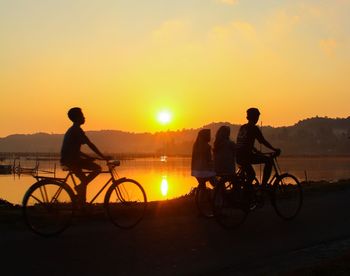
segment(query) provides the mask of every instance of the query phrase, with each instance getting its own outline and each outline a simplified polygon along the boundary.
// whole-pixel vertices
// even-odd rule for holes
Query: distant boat
[[[14,173],[18,174],[18,175],[22,174],[26,174],[37,175],[39,166],[39,162],[36,163],[35,167],[22,167],[20,163],[20,161],[18,164],[13,166],[13,169]],[[15,162],[14,163],[15,165]]]
[[[0,164],[0,174],[12,174],[12,165],[8,165]]]
[[[163,162],[167,162],[167,156],[166,155],[162,155],[161,157],[160,155],[160,161]]]

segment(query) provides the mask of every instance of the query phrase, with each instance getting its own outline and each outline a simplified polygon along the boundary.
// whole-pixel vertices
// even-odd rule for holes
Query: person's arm
[[[93,151],[99,156],[103,159],[111,159],[108,157],[103,155],[99,149],[94,145],[86,135],[84,131],[80,128],[80,135],[82,142],[82,144],[85,144]],[[82,152],[80,152],[81,155],[87,158],[91,158],[92,157]]]
[[[107,159],[107,157],[103,155],[97,147],[89,140],[87,140],[86,143],[90,148],[92,150],[103,159]]]
[[[260,130],[258,128],[257,140],[266,147],[276,152],[280,152],[280,149],[273,147],[264,137]]]
[[[263,137],[262,143],[263,145],[270,149],[274,151],[277,151],[278,149],[274,147],[264,138]]]
[[[213,168],[214,164],[213,160],[212,155],[211,147],[208,145],[206,145],[206,159],[207,163],[210,168]]]

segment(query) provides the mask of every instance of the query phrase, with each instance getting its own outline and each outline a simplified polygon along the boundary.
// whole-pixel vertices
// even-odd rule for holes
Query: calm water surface
[[[158,200],[164,200],[178,197],[189,193],[192,188],[196,187],[197,183],[195,179],[190,176],[190,158],[169,158],[165,161],[158,158],[139,158],[137,159],[122,161],[121,166],[117,168],[119,176],[132,178],[138,181],[144,188],[149,201]],[[306,177],[310,180],[323,180],[332,181],[350,178],[350,157],[318,158],[319,157],[312,158],[290,157],[288,158],[280,158],[279,161],[282,171],[286,171],[295,174],[302,182]],[[0,197],[14,203],[21,203],[23,196],[26,191],[35,180],[32,176],[26,175],[0,175]],[[88,199],[93,197],[106,181],[108,175],[101,175],[88,185]],[[42,161],[39,168],[42,170],[53,170],[55,163],[54,161]],[[20,162],[23,167],[33,167],[36,161],[27,161],[25,160]],[[59,167],[58,163],[56,163],[56,176],[61,177],[65,176],[66,172],[62,172]],[[257,176],[260,178],[260,166],[256,167]],[[103,201],[104,192],[98,199],[99,203]]]

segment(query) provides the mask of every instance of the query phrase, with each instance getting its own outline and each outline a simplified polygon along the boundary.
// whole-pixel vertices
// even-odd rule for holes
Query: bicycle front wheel
[[[23,198],[22,209],[24,218],[26,223],[32,231],[42,236],[51,236],[59,234],[69,226],[74,212],[74,194],[69,186],[65,183],[52,180],[43,180],[37,182],[30,187]]]
[[[123,179],[112,184],[108,190],[105,197],[105,206],[107,214],[113,224],[121,228],[126,229],[132,228],[140,222],[144,216],[147,204],[147,200],[146,195],[143,188],[137,181],[130,179]]]
[[[213,217],[213,204],[214,190],[212,185],[207,181],[204,186],[199,186],[196,188],[195,197],[195,202],[200,215],[205,216],[203,217],[209,218]]]
[[[288,174],[283,174],[277,178],[273,186],[272,201],[275,210],[278,215],[282,218],[286,220],[290,220],[296,217],[300,210],[302,205],[303,199],[303,194],[301,185],[296,177],[292,175]]]
[[[222,183],[215,188],[213,203],[213,208],[214,216],[217,222],[223,227],[227,229],[235,229],[244,222],[247,217],[248,213],[247,203],[242,188],[229,182],[225,182],[227,183]]]

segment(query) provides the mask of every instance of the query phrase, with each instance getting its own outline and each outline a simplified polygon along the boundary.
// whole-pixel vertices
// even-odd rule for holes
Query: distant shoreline
[[[0,152],[0,159],[9,159],[20,158],[18,157],[24,158],[28,160],[37,160],[41,161],[50,160],[60,160],[60,153],[54,152]],[[189,154],[172,154],[166,155],[168,154],[152,153],[111,153],[105,152],[109,155],[116,159],[124,160],[136,158],[157,158],[162,156],[166,156],[171,158],[176,157],[190,158],[192,156]],[[350,154],[346,154],[342,155],[338,154],[333,155],[331,154],[298,154],[292,155],[294,154],[289,154],[283,155],[282,153],[281,157],[284,158],[350,158]]]
[[[345,119],[339,119],[321,118],[317,117],[300,121],[293,126],[276,128],[268,126],[263,126],[262,131],[269,142],[273,145],[282,149],[283,156],[350,156],[350,117]],[[106,153],[112,153],[120,158],[155,157],[162,155],[186,157],[190,156],[192,151],[192,147],[200,128],[195,129],[184,129],[176,131],[170,131],[153,133],[136,133],[113,130],[86,131],[87,136]],[[44,155],[48,153],[52,155],[58,155],[62,144],[63,134],[52,134],[40,132],[42,133],[11,135],[0,139],[0,152],[7,153],[19,153],[28,154],[32,153]],[[237,137],[240,125],[234,124],[227,122],[214,122],[202,127],[211,130],[213,141],[218,128],[223,125],[230,126],[231,138]]]

